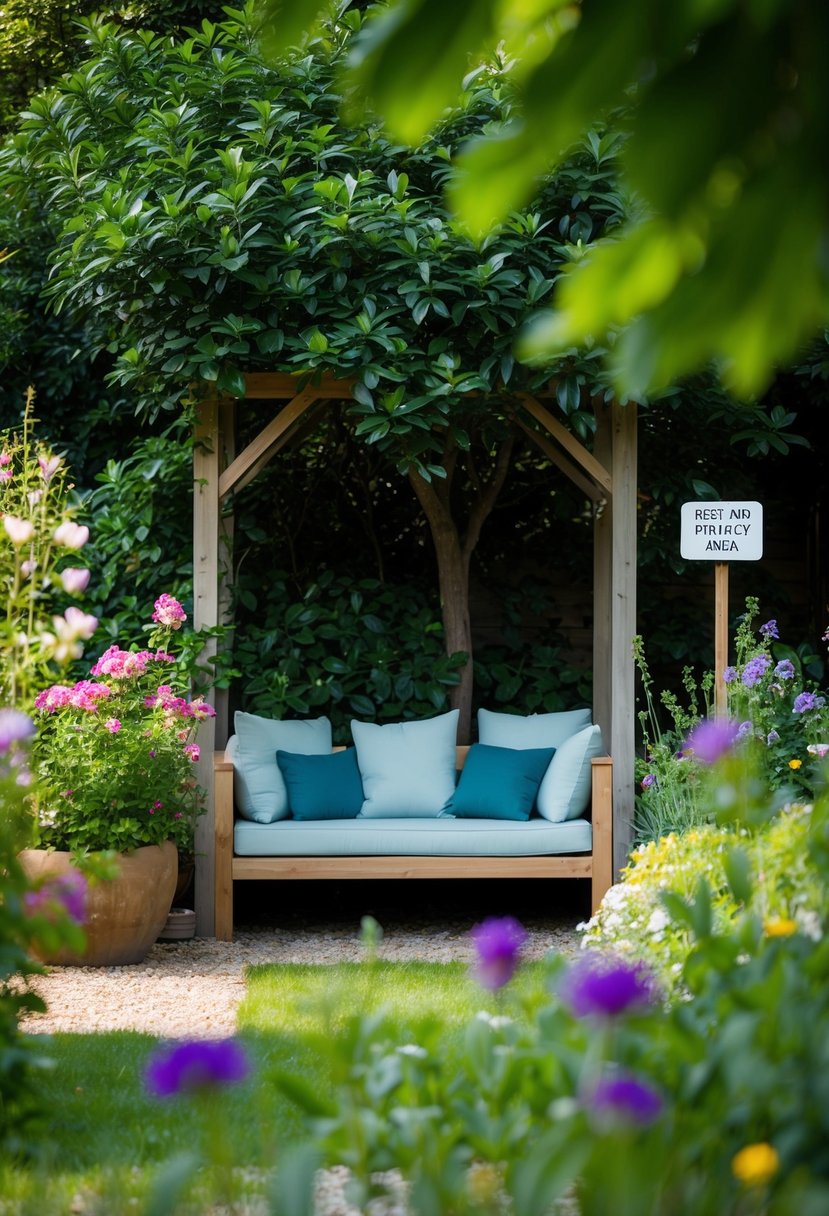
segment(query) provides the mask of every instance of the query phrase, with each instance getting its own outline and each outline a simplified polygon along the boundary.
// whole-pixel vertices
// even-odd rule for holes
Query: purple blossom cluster
[[[240,1043],[234,1039],[219,1040],[189,1040],[160,1050],[151,1057],[145,1069],[144,1079],[147,1090],[156,1097],[167,1097],[185,1094],[192,1094],[244,1081],[250,1073],[250,1064],[246,1053]]]
[[[745,687],[753,687],[757,685],[766,673],[772,662],[771,658],[768,654],[762,653],[751,659],[745,666],[742,675],[742,682]]]
[[[705,719],[695,726],[688,736],[685,743],[685,751],[693,754],[695,758],[707,765],[713,764],[724,756],[732,747],[740,735],[741,727],[731,719]]]
[[[792,707],[792,712],[800,714],[820,709],[825,705],[825,698],[808,691],[802,691],[796,698]]]
[[[630,1073],[620,1072],[600,1080],[588,1098],[588,1106],[600,1124],[633,1123],[643,1126],[653,1123],[661,1114],[664,1106],[663,1099],[653,1086]]]
[[[522,949],[527,939],[527,932],[515,918],[509,916],[501,918],[488,918],[470,931],[477,954],[475,969],[476,978],[483,987],[492,990],[500,989],[509,982],[518,966]]]
[[[641,961],[629,961],[610,954],[591,953],[586,955],[572,966],[566,976],[561,989],[562,998],[576,1017],[614,1018],[626,1013],[647,1007],[658,999],[658,991],[652,971]]]
[[[47,878],[45,882],[35,890],[27,892],[24,898],[24,906],[27,916],[40,916],[52,922],[66,915],[82,926],[86,921],[87,882],[84,875],[76,869],[72,869],[65,873]]]
[[[767,640],[775,640],[779,639],[779,633],[776,619],[772,619],[760,626],[759,631],[761,635]]]
[[[794,665],[790,659],[783,659],[778,662],[774,670],[774,675],[779,679],[787,680],[794,679],[796,673]]]

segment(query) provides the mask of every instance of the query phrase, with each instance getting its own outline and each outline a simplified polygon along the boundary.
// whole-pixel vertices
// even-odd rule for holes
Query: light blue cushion
[[[486,745],[518,749],[558,748],[565,740],[591,723],[592,713],[589,708],[575,710],[522,716],[479,709],[478,714],[478,728],[479,742]]]
[[[537,807],[539,814],[549,822],[559,822],[582,817],[590,801],[592,781],[592,758],[604,754],[601,731],[598,725],[591,725],[567,739],[556,751],[538,790]]]
[[[228,741],[227,752],[234,765],[236,802],[239,813],[246,818],[262,824],[288,817],[289,812],[287,789],[276,760],[276,750],[305,754],[331,753],[332,734],[330,721],[325,717],[312,720],[272,720],[238,710],[235,715],[235,736]]]
[[[449,805],[449,813],[458,818],[480,818],[522,821],[529,819],[541,781],[554,754],[554,749],[513,749],[476,744],[470,747],[455,794]]]
[[[278,750],[276,754],[278,764],[286,785],[291,816],[297,820],[313,820],[355,818],[361,810],[364,796],[354,747],[341,751],[318,755],[304,755]]]
[[[454,793],[456,777],[455,771],[458,709],[434,718],[381,725],[352,720],[351,726],[365,798],[360,814],[365,818],[437,817],[445,810]]]
[[[234,827],[234,851],[239,855],[261,857],[275,856],[294,857],[317,856],[328,858],[370,856],[474,856],[478,857],[539,856],[554,854],[589,853],[592,847],[592,825],[585,819],[554,824],[535,816],[523,824],[499,820],[442,818],[416,819],[362,819],[300,822],[288,819],[265,825],[238,819]]]

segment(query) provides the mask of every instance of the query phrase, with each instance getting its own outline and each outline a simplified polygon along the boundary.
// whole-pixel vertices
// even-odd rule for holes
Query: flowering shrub
[[[271,1210],[280,1211],[280,1195],[306,1196],[298,1210],[312,1210],[313,1175],[320,1164],[346,1164],[352,1173],[351,1203],[369,1212],[387,1170],[400,1170],[410,1211],[425,1213],[551,1213],[558,1198],[571,1191],[580,1216],[712,1216],[776,1216],[829,1210],[829,1092],[826,1079],[829,1036],[829,940],[824,935],[824,907],[804,918],[773,916],[777,883],[786,881],[782,854],[775,875],[746,866],[735,851],[721,859],[734,912],[724,919],[705,878],[685,898],[671,861],[664,861],[663,884],[675,887],[662,916],[671,933],[683,932],[690,947],[680,965],[683,1000],[667,1001],[647,964],[618,954],[591,952],[568,966],[559,956],[547,958],[546,995],[525,989],[496,1016],[482,1011],[468,1024],[459,1047],[432,1018],[404,1041],[393,1016],[355,1011],[340,1034],[313,1044],[328,1057],[335,1085],[323,1094],[296,1077],[277,1075],[277,1084],[304,1109],[310,1151],[293,1153],[283,1165]],[[808,851],[817,885],[829,869],[829,807],[825,801],[811,813],[796,811],[775,826],[778,831],[792,830],[789,858]],[[478,962],[488,961],[475,931]],[[642,854],[654,859],[656,845]]]
[[[83,642],[91,637],[98,623],[95,618],[72,604],[61,614],[55,610],[55,602],[83,594],[91,577],[88,569],[76,564],[90,531],[72,520],[67,498],[71,489],[68,470],[61,458],[33,436],[33,393],[28,394],[22,429],[0,433],[0,577],[6,613],[0,622],[0,703],[29,708],[36,688],[55,675],[54,668],[81,656]]]
[[[647,707],[639,715],[645,755],[637,761],[636,837],[641,841],[704,824],[712,820],[712,805],[703,778],[704,768],[734,744],[753,743],[759,778],[766,789],[781,791],[781,798],[812,799],[821,782],[822,760],[829,752],[829,699],[817,689],[807,686],[799,654],[779,642],[777,622],[772,619],[754,630],[759,603],[750,596],[735,636],[736,664],[726,669],[729,723],[725,726],[707,720],[714,674],[707,672],[698,685],[689,668],[683,674],[689,704],[684,708],[673,694],[663,693],[661,699],[671,718],[671,726],[664,730],[659,722],[641,638],[635,639],[634,654],[642,680]]]
[[[215,712],[200,697],[192,700],[176,691],[177,672],[175,659],[168,651],[170,637],[186,618],[180,603],[165,594],[156,601],[148,649],[126,651],[112,644],[91,668],[92,679],[79,680],[74,686],[54,685],[41,692],[35,700],[39,726],[35,755],[40,788],[37,801],[41,843],[63,849],[123,851],[172,839],[181,849],[192,849],[195,818],[203,809],[203,797],[192,775],[192,765],[199,757],[199,747],[194,738],[199,722]]]
[[[619,882],[607,892],[597,913],[582,927],[584,947],[606,949],[649,962],[667,991],[676,987],[693,940],[688,924],[671,919],[661,896],[668,890],[689,900],[703,877],[710,891],[712,919],[717,932],[726,932],[744,911],[730,884],[728,869],[732,849],[738,843],[755,878],[750,904],[751,910],[765,923],[788,919],[805,935],[817,934],[829,899],[823,880],[808,847],[812,808],[795,805],[752,834],[743,829],[737,837],[732,829],[709,824],[638,846]]]

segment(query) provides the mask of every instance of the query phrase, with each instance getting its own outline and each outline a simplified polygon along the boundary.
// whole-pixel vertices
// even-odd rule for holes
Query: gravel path
[[[21,1025],[29,1032],[135,1030],[167,1038],[228,1036],[236,1031],[236,1012],[245,990],[245,968],[251,964],[290,962],[320,964],[359,960],[364,956],[359,937],[359,916],[349,923],[314,923],[295,917],[286,919],[286,927],[260,926],[240,929],[233,944],[204,939],[156,944],[141,965],[104,968],[54,967],[34,985],[48,1005],[47,1013],[28,1016]],[[405,920],[385,924],[379,956],[385,960],[469,961],[473,954],[468,932],[474,921],[457,919],[432,922],[408,914]],[[529,959],[539,958],[552,948],[571,954],[578,946],[575,915],[554,914],[522,919],[530,935],[524,954]]]

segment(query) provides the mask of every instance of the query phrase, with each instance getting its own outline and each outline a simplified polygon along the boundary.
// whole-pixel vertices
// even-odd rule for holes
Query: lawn
[[[328,965],[266,965],[249,969],[247,994],[239,1010],[239,1030],[253,1065],[250,1081],[220,1094],[222,1127],[230,1157],[244,1176],[236,1179],[241,1188],[261,1192],[262,1175],[303,1131],[297,1109],[275,1088],[275,1072],[295,1074],[324,1094],[330,1082],[330,1066],[325,1046],[345,1028],[349,1014],[385,1009],[400,1027],[401,1041],[417,1041],[418,1026],[437,1020],[445,1027],[449,1058],[462,1026],[478,1009],[496,1010],[497,999],[481,990],[463,963],[381,963]],[[170,1158],[199,1147],[202,1110],[187,1099],[158,1100],[146,1095],[142,1082],[143,1067],[159,1041],[151,1036],[122,1031],[109,1033],[55,1035],[48,1046],[54,1066],[44,1073],[42,1084],[46,1116],[36,1161],[25,1164],[4,1162],[0,1171],[0,1213],[24,1216],[55,1216],[69,1211],[110,1216],[146,1210],[155,1177]],[[526,964],[516,979],[514,995],[526,1009],[542,996],[541,964]]]

